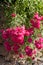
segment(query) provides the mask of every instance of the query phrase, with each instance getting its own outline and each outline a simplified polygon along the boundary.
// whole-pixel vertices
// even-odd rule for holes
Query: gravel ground
[[[12,60],[14,61],[5,61],[5,59],[1,57],[0,58],[0,65],[43,65],[43,62],[38,61],[38,63],[29,64],[27,61],[25,64],[21,62],[16,61]]]
[[[14,60],[14,59],[11,61],[7,61],[6,62],[5,57],[2,56],[1,55],[2,54],[5,56],[6,54],[9,55],[6,53],[5,52],[4,48],[1,44],[0,46],[0,50],[1,48],[0,52],[0,65],[43,65],[43,58],[41,59],[42,61],[38,61],[38,64],[37,62],[32,64],[30,64],[26,61],[25,63],[24,60],[22,60],[19,62]]]

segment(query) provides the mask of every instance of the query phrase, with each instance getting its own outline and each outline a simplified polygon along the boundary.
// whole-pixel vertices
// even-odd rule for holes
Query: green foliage
[[[2,4],[3,4],[5,17],[7,17],[5,24],[6,26],[5,27],[17,26],[20,25],[25,24],[27,28],[29,26],[30,28],[30,25],[29,20],[34,16],[32,15],[36,12],[39,12],[39,14],[43,15],[43,0],[2,0],[4,1],[1,0]],[[12,20],[11,14],[14,13],[16,14],[16,17],[13,19]],[[19,16],[18,17],[18,15],[19,15]],[[21,24],[21,22],[22,22],[22,23]]]

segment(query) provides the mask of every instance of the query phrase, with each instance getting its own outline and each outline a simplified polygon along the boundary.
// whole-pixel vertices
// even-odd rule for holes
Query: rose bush
[[[6,50],[8,52],[12,51],[16,54],[20,56],[21,59],[23,57],[24,58],[23,54],[24,56],[24,53],[26,57],[27,55],[27,58],[35,59],[37,56],[38,52],[39,52],[43,53],[40,51],[43,51],[43,37],[39,37],[37,36],[38,34],[36,32],[37,35],[35,35],[35,32],[38,30],[40,30],[41,26],[41,21],[43,20],[43,16],[39,16],[38,12],[37,14],[36,12],[33,17],[30,21],[31,26],[28,28],[27,29],[25,25],[14,27],[16,28],[7,28],[7,29],[2,31],[2,38],[4,41],[4,43],[3,43]],[[11,15],[15,17],[15,14],[13,14]],[[41,33],[40,32],[40,34],[41,34]],[[25,38],[26,38],[26,39],[25,40]],[[30,43],[31,43],[31,44],[30,45]]]

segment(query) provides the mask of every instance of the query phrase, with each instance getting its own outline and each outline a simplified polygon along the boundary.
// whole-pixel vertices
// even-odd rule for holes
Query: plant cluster
[[[4,43],[3,43],[5,48],[7,52],[13,51],[14,53],[18,55],[22,58],[25,57],[22,55],[26,55],[28,57],[26,58],[35,59],[37,56],[38,52],[41,52],[42,54],[43,48],[43,38],[40,32],[40,36],[38,36],[39,32],[38,34],[36,33],[38,35],[35,35],[35,31],[40,30],[41,24],[42,19],[43,21],[43,16],[39,15],[41,16],[39,16],[38,12],[36,12],[33,17],[30,21],[31,26],[27,28],[25,25],[14,27],[16,28],[8,28],[5,30],[1,30],[0,32],[2,32],[1,36],[2,36],[3,41],[4,39]],[[10,16],[15,17],[16,15],[14,13]]]

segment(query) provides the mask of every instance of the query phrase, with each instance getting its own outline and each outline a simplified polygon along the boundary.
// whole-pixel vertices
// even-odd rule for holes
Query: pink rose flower
[[[32,38],[28,38],[28,42],[31,43],[32,43]]]
[[[22,35],[23,36],[18,36],[18,43],[19,45],[23,45],[24,43],[24,36]]]
[[[37,11],[36,13],[35,13],[33,18],[39,20],[41,20],[41,18],[38,13]]]
[[[34,24],[34,27],[38,29],[40,29],[40,21],[36,21]]]
[[[3,30],[2,34],[2,38],[5,40],[8,39],[8,35],[5,30],[4,32]]]
[[[11,39],[14,43],[18,43],[19,45],[23,45],[24,44],[24,40],[25,28],[24,26],[20,27],[16,27],[11,33]]]
[[[28,30],[25,30],[25,36],[30,36],[30,34]]]
[[[30,35],[34,34],[34,27],[30,27],[29,29],[28,27],[28,30],[30,34]]]
[[[19,51],[20,46],[15,43],[14,42],[13,49],[16,54],[18,54],[18,49]]]
[[[43,42],[43,38],[41,36],[39,40],[42,44]]]
[[[43,16],[41,16],[40,18],[41,22],[43,20]]]
[[[11,34],[12,28],[7,28],[6,31],[6,33],[10,35]]]
[[[31,57],[32,56],[32,52],[33,50],[28,46],[27,45],[25,49],[26,55],[27,55]]]
[[[4,46],[7,52],[8,50],[8,53],[11,49],[10,43],[7,41],[5,43],[4,41]]]
[[[35,54],[36,56],[37,51],[35,48],[33,51],[34,56]]]
[[[11,16],[14,17],[17,15],[14,13],[12,13]]]
[[[30,21],[33,27],[39,29],[40,27],[40,20],[35,20],[33,19]]]
[[[24,58],[24,56],[21,52],[19,55],[20,58]]]
[[[42,49],[42,43],[39,41],[35,40],[35,45],[37,49]]]

